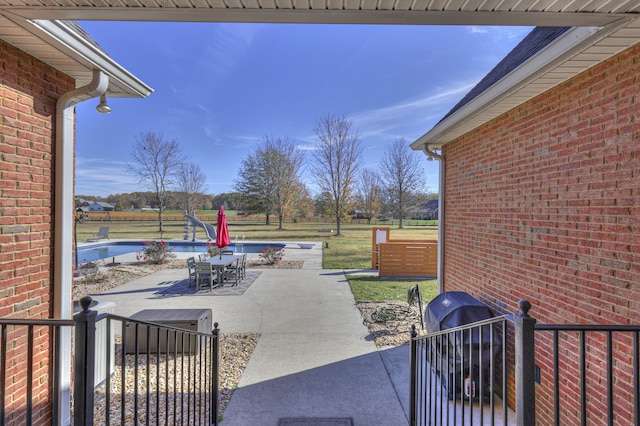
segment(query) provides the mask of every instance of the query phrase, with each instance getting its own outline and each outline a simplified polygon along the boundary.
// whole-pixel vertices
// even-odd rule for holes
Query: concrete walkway
[[[242,296],[161,296],[156,292],[186,278],[186,270],[164,270],[124,285],[95,299],[116,302],[116,314],[129,315],[143,309],[182,308],[212,308],[214,322],[218,322],[222,332],[232,333],[253,332],[262,335],[224,415],[222,426],[277,425],[280,418],[301,417],[352,418],[355,425],[401,426],[407,424],[408,378],[408,346],[378,351],[362,322],[343,270],[321,270],[321,242],[311,249],[300,249],[294,244],[287,244],[285,260],[305,260],[303,269],[266,269]]]

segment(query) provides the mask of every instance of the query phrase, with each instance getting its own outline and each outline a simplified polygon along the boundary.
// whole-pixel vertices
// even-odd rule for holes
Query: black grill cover
[[[425,320],[427,331],[431,333],[495,317],[493,313],[488,306],[478,300],[466,292],[456,291],[444,292],[435,297],[426,307]]]

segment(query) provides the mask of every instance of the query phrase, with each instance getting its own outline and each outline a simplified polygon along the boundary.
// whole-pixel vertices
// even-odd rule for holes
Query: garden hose
[[[373,312],[371,314],[371,320],[377,323],[396,321],[413,321],[421,319],[417,313],[409,307],[396,304],[384,304],[379,307]]]

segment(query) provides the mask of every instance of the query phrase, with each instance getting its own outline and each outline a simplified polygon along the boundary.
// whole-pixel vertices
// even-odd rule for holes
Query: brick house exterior
[[[55,116],[57,100],[61,94],[75,88],[75,81],[68,76],[0,40],[0,160],[0,283],[0,316],[18,318],[52,318],[52,272],[55,266],[52,258],[54,235],[52,194],[54,189],[55,142],[53,120]],[[7,375],[15,379],[5,385],[7,397],[7,424],[25,424],[24,412],[20,409],[24,402],[27,388],[24,361],[8,366]],[[33,390],[36,424],[51,424],[50,400],[51,380],[39,380]],[[44,349],[38,356],[43,366],[36,374],[46,378],[50,373],[50,365],[46,360],[51,341],[51,334],[46,329],[36,329],[35,344]],[[11,346],[7,353],[8,359],[27,351],[27,339],[13,331],[8,336]]]
[[[144,85],[122,68],[102,70],[114,62],[101,52],[97,53],[98,46],[73,22],[53,24],[61,32],[55,36],[75,45],[73,52],[33,42],[32,46],[56,66],[22,50],[0,38],[0,318],[28,319],[71,318],[73,310],[71,297],[72,273],[71,250],[66,250],[72,240],[73,206],[73,179],[60,179],[61,175],[73,175],[75,103],[95,97],[98,91],[132,97],[150,93]],[[53,332],[49,327],[35,326],[30,340],[26,327],[6,326],[7,347],[2,347],[7,370],[3,379],[4,425],[48,425],[54,422],[53,391]],[[66,425],[69,421],[71,330],[67,327],[61,334],[60,373],[61,392],[58,421]],[[100,75],[99,84],[87,83],[87,77]],[[61,151],[72,154],[65,160],[59,159]],[[59,200],[69,200],[68,206],[56,205]],[[33,365],[31,381],[27,373],[29,364]],[[26,417],[29,404],[32,408],[31,418]],[[122,82],[128,84],[129,90],[121,90]]]
[[[638,148],[634,122],[638,116],[634,94],[638,72],[638,47],[633,47],[475,128],[441,146],[447,165],[447,199],[439,213],[446,215],[442,274],[443,290],[466,289],[501,312],[515,312],[517,299],[527,298],[535,305],[532,314],[542,322],[586,321],[638,323],[638,205]],[[449,11],[318,10],[307,6],[294,11],[271,9],[263,4],[236,9],[224,2],[212,7],[207,2],[166,7],[124,0],[116,2],[61,4],[47,0],[31,5],[0,0],[0,201],[0,311],[3,317],[43,318],[60,316],[54,298],[62,287],[68,291],[58,302],[71,309],[71,233],[54,231],[61,221],[69,229],[73,219],[73,185],[57,181],[58,148],[66,143],[59,138],[59,100],[65,93],[87,84],[96,70],[109,74],[107,94],[122,97],[146,97],[151,91],[105,56],[84,44],[85,35],[66,21],[48,21],[54,16],[63,19],[136,19],[181,20],[185,10],[203,15],[201,20],[234,19],[257,22],[261,19],[303,22],[357,22],[357,13],[368,23],[461,24],[450,20],[462,7],[453,2]],[[33,339],[41,349],[34,390],[34,424],[51,424],[50,335],[44,332]],[[565,19],[564,25],[589,25],[602,28],[636,18],[637,7],[603,6],[598,15],[575,9],[575,16],[548,11],[555,22]],[[5,383],[6,424],[25,424],[26,375],[10,373],[11,382]],[[483,12],[479,23],[510,24],[510,9]],[[534,11],[530,21],[522,21],[528,12],[516,11],[517,25],[547,24],[545,12]],[[24,358],[24,343],[13,334],[6,354]],[[623,27],[616,41],[635,38],[633,22],[628,33]],[[549,397],[539,392],[543,411]],[[543,386],[549,371],[542,364]],[[15,372],[24,372],[23,364],[15,364]],[[68,207],[60,204],[56,199],[69,199]],[[462,16],[471,16],[475,11],[465,10]],[[619,385],[625,389],[625,375]]]
[[[499,313],[518,313],[518,300],[525,299],[532,303],[531,315],[541,323],[558,324],[640,324],[640,51],[640,43],[620,53],[442,145],[441,154],[446,165],[442,290],[459,290],[471,293]],[[550,339],[544,335],[537,338],[536,361],[541,370],[541,382],[536,393],[537,424],[553,424],[552,375],[552,361],[549,357]],[[598,379],[607,375],[602,366],[604,340],[587,340],[589,351],[587,374],[593,399],[588,416],[592,424],[604,424],[606,409],[595,402],[598,392],[606,393],[606,384]],[[622,424],[632,418],[633,372],[622,366],[614,371],[616,391],[615,409],[616,421]],[[579,401],[568,401],[562,411],[561,424],[579,424]],[[630,340],[615,347],[615,357],[621,360],[632,359],[633,345]],[[580,377],[565,377],[563,391],[575,390]],[[567,363],[577,355],[577,351],[565,353]],[[577,348],[577,340],[568,346]]]

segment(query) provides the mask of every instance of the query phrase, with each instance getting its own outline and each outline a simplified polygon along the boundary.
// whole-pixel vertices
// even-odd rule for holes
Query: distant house
[[[87,207],[89,211],[114,211],[115,207],[109,203],[105,202],[94,202],[94,203],[90,205]]]
[[[359,210],[357,209],[352,211],[352,219],[368,219],[372,216],[368,212],[364,210]]]
[[[432,220],[438,219],[438,213],[439,199],[434,199],[436,200],[431,200],[427,202],[420,205],[413,215],[413,219],[417,219]]]
[[[75,203],[77,207],[86,207],[90,205],[91,203],[92,202],[82,198],[76,198]]]

